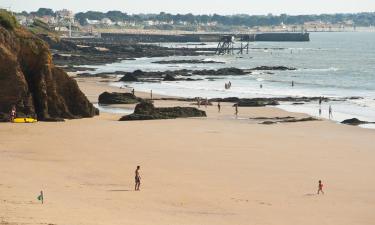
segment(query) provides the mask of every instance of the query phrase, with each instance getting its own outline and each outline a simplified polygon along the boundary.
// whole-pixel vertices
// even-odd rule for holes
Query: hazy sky
[[[236,14],[240,13],[253,14],[265,14],[269,13],[278,14],[282,13],[293,14],[308,14],[325,13],[348,12],[375,12],[375,0],[226,0],[158,0],[92,0],[88,1],[80,0],[0,0],[0,7],[10,7],[14,11],[33,11],[41,7],[56,9],[68,8],[76,12],[81,11],[95,10],[98,11],[118,10],[130,13],[157,13],[161,11],[173,13],[184,13],[205,14],[219,13],[220,14]]]

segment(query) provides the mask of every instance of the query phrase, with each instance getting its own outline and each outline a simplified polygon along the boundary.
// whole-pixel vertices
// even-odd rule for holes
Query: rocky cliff
[[[17,25],[14,18],[6,12],[2,11],[0,13],[0,113],[8,113],[12,105],[16,105],[17,113],[36,117],[40,120],[45,120],[72,119],[86,117],[92,117],[98,113],[97,109],[90,103],[86,97],[80,90],[75,80],[71,78],[62,70],[54,66],[48,45],[43,41],[33,34]]]

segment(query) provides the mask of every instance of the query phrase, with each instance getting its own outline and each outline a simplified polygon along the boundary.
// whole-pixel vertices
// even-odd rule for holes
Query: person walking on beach
[[[133,87],[132,92],[132,94],[135,95],[135,89]]]
[[[205,103],[205,108],[207,108],[208,102],[208,98],[206,96]]]
[[[140,172],[139,174],[140,166],[137,166],[136,170],[135,171],[135,191],[139,191],[140,189],[141,181]]]
[[[200,108],[200,96],[199,98],[198,96],[197,101],[198,108]]]
[[[10,113],[10,122],[14,122],[14,120],[16,117],[16,106],[14,105],[12,105]]]
[[[319,179],[318,186],[318,190],[317,194],[319,195],[320,193],[324,194],[322,181],[320,180]]]
[[[151,101],[153,98],[153,93],[151,89],[150,93]]]
[[[219,101],[217,107],[218,107],[218,111],[220,114],[221,110],[221,106]]]
[[[333,114],[331,105],[329,105],[329,119],[332,119],[333,118]]]
[[[238,104],[239,103],[235,104],[235,115],[237,118],[238,114]]]

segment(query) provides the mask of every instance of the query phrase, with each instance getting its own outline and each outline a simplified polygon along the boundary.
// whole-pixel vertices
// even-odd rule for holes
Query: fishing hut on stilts
[[[218,45],[216,50],[216,54],[220,55],[229,54],[233,54],[234,50],[234,36],[229,35],[225,35],[220,37]]]

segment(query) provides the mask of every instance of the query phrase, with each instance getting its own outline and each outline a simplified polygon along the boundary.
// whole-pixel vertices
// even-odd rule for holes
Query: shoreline
[[[320,121],[263,125],[248,119],[249,117],[304,116],[269,107],[240,109],[239,117],[247,119],[235,119],[231,105],[223,104],[222,113],[218,113],[215,106],[206,107],[208,118],[195,118],[163,120],[120,122],[117,114],[101,113],[98,117],[56,123],[16,124],[7,123],[0,125],[0,162],[2,166],[0,176],[0,212],[1,224],[78,224],[99,225],[110,224],[163,225],[170,224],[193,225],[205,224],[226,225],[232,224],[315,225],[319,223],[349,225],[371,225],[375,219],[372,212],[375,202],[373,173],[375,169],[373,145],[374,131],[345,125],[339,125],[326,120]],[[78,79],[79,86],[92,102],[96,102],[99,94],[105,91],[126,91],[111,87],[97,79]],[[134,170],[137,165],[141,166],[142,183],[140,192],[134,192]],[[183,106],[190,103],[164,100],[154,102],[158,106]],[[323,180],[326,195],[320,196],[315,194],[318,180]],[[45,201],[43,205],[35,198],[42,189],[45,194]]]
[[[338,125],[343,125],[340,120],[334,120],[338,117],[336,117],[332,120],[328,119],[326,115],[319,116],[315,114],[310,110],[310,113],[306,113],[305,111],[292,110],[293,104],[283,104],[276,106],[269,106],[261,107],[259,108],[275,109],[283,111],[285,113],[277,114],[276,116],[284,115],[291,116],[295,116],[298,118],[304,117],[306,118],[311,116],[321,120],[329,122]],[[117,86],[109,85],[118,78],[109,79],[105,77],[106,82],[100,82],[105,78],[96,77],[91,78],[89,77],[85,77],[83,78],[76,78],[80,85],[87,83],[91,90],[97,85],[105,90],[109,92],[118,92],[122,93],[126,92],[130,93],[132,89],[131,87],[119,88]],[[156,104],[161,106],[166,107],[170,105],[183,106],[190,106],[197,107],[192,105],[193,101],[177,101],[178,98],[184,99],[185,97],[176,96],[170,95],[165,95],[157,93],[153,93],[153,96],[156,102]],[[121,110],[125,110],[125,113],[131,113],[135,106],[135,104],[131,105],[119,105],[105,105],[106,108],[105,112],[109,112],[112,110],[117,111],[117,108],[120,112],[114,114],[121,114]],[[142,98],[149,99],[150,97],[150,92],[140,91],[135,90],[135,95]],[[358,128],[365,129],[375,130],[372,124],[365,124],[357,126]],[[221,102],[226,107],[233,108],[234,103],[228,102]],[[244,111],[246,112],[252,109],[254,107],[239,107],[240,111]],[[97,104],[97,99],[88,98],[90,101]],[[215,104],[209,107],[217,109]],[[204,106],[200,106],[202,110],[205,110]],[[241,118],[238,120],[248,119],[250,118]],[[257,115],[261,117],[264,115]],[[95,93],[98,95],[101,93]],[[349,124],[344,126],[350,126]],[[87,88],[85,86],[84,90]]]
[[[354,115],[338,113],[330,120],[327,114],[328,106],[327,104],[324,104],[324,108],[321,116],[318,115],[317,111],[318,109],[309,102],[303,105],[296,105],[292,104],[293,102],[283,102],[279,105],[275,106],[270,106],[292,113],[297,113],[297,114],[301,113],[307,116],[311,116],[316,118],[330,121],[334,123],[339,124],[346,119],[357,117]],[[102,82],[105,84],[107,83],[107,86],[109,86],[112,92],[131,92],[131,83],[125,85],[130,87],[123,88],[118,86],[113,85],[119,78],[110,78],[112,79],[105,78],[106,82]],[[168,100],[171,98],[179,98],[183,99],[188,97],[168,95],[157,93],[153,93],[154,97],[158,99],[162,98]],[[138,95],[143,98],[150,98],[150,93],[143,91],[136,91],[136,95]],[[370,123],[371,124],[366,124],[357,126],[364,129],[375,129],[375,125]],[[89,79],[87,80],[93,79],[99,82],[102,78],[98,77],[94,78],[87,77],[81,78],[76,79]],[[230,105],[235,103],[227,103]],[[363,119],[363,116],[358,118]],[[245,107],[239,107],[242,108],[247,108]],[[364,120],[369,119],[365,118]],[[334,101],[338,101],[333,99]]]

